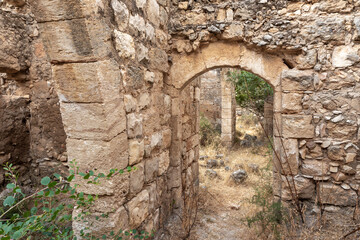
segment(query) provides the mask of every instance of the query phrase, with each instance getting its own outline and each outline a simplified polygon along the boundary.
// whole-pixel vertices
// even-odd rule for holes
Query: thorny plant
[[[107,174],[101,173],[96,174],[94,171],[90,170],[84,173],[79,171],[79,167],[75,161],[71,161],[69,175],[64,177],[56,173],[51,176],[47,176],[41,179],[41,188],[28,195],[25,194],[18,183],[18,175],[14,166],[7,163],[4,167],[6,179],[9,182],[6,187],[9,194],[2,203],[3,207],[0,210],[0,236],[1,240],[26,239],[54,239],[75,240],[79,237],[82,239],[143,239],[150,238],[154,234],[143,231],[127,230],[111,231],[101,236],[94,236],[91,232],[96,221],[101,221],[101,218],[108,218],[110,213],[105,213],[100,216],[95,216],[91,208],[99,197],[97,195],[93,196],[77,190],[80,185],[78,182],[83,182],[89,186],[103,184],[100,180],[108,180],[117,175],[136,170],[136,168],[129,167],[125,169],[111,169]],[[72,220],[80,222],[84,227],[76,237],[71,227]],[[79,213],[74,216],[72,212],[74,208],[80,209]],[[94,217],[95,221],[89,221],[89,219]]]

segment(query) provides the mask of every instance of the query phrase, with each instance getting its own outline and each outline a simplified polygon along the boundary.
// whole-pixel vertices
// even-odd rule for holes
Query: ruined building
[[[76,159],[82,171],[93,169],[98,171],[135,166],[139,170],[113,178],[110,183],[81,189],[84,193],[101,195],[95,209],[99,212],[111,212],[108,219],[97,224],[93,230],[99,233],[112,229],[141,227],[155,230],[159,238],[177,239],[185,237],[195,217],[195,207],[197,203],[198,174],[199,88],[196,78],[209,70],[221,67],[234,67],[254,73],[268,82],[274,88],[274,142],[284,167],[279,167],[279,161],[274,158],[274,195],[284,201],[290,201],[294,186],[289,188],[286,178],[295,184],[297,198],[306,206],[305,216],[308,222],[313,221],[321,206],[325,206],[324,213],[332,211],[343,217],[352,217],[358,202],[360,175],[359,141],[360,105],[360,0],[251,0],[235,1],[197,0],[193,1],[159,0],[0,0],[0,123],[0,162],[12,161],[18,165],[23,185],[30,186],[49,171],[59,169],[63,171],[68,160]],[[72,225],[77,232],[82,228],[75,220]],[[3,172],[0,173],[0,183],[4,182]]]

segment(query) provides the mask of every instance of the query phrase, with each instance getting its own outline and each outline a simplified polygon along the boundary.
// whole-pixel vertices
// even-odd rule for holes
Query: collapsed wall
[[[94,210],[98,214],[114,211],[106,221],[95,224],[94,233],[107,232],[111,229],[134,228],[154,229],[162,240],[184,238],[194,219],[198,182],[199,85],[195,78],[206,71],[222,67],[237,67],[251,72],[263,78],[274,88],[274,135],[275,149],[282,159],[274,159],[275,173],[274,194],[284,201],[291,201],[294,188],[287,185],[287,178],[294,181],[298,199],[307,205],[306,215],[309,223],[314,220],[314,213],[336,211],[340,216],[346,211],[355,211],[358,201],[360,167],[359,150],[360,99],[359,90],[360,44],[360,3],[356,1],[252,1],[217,1],[111,0],[66,1],[31,0],[26,1],[0,1],[0,69],[2,86],[0,99],[1,111],[0,118],[8,124],[1,125],[0,156],[2,161],[17,161],[20,168],[24,163],[23,173],[54,169],[68,160],[76,159],[82,171],[93,169],[100,171],[136,165],[138,170],[118,177],[100,186],[80,189],[88,194],[99,194],[99,201]],[[77,231],[81,231],[82,225],[74,221],[73,227]]]

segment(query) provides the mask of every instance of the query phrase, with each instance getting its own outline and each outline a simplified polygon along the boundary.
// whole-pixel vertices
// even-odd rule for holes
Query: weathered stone
[[[314,132],[315,128],[311,123],[312,121],[312,116],[306,115],[284,115],[282,118],[283,133],[284,137],[289,138],[313,138],[315,134]]]
[[[218,175],[216,171],[212,169],[207,169],[205,172],[205,176],[206,176],[211,179],[213,179],[217,177]]]
[[[140,163],[134,166],[136,169],[131,172],[130,173],[130,193],[132,194],[136,194],[142,190],[144,183],[144,177],[145,179],[144,170],[144,163]]]
[[[159,5],[156,0],[148,0],[146,10],[147,16],[150,22],[154,24],[155,27],[158,27],[160,23],[159,16],[160,12],[159,11]]]
[[[161,175],[165,173],[169,167],[170,163],[170,161],[169,152],[167,151],[165,152],[164,152],[160,155],[159,164],[159,170],[158,174]]]
[[[328,157],[329,159],[334,160],[340,161],[344,160],[345,154],[344,149],[340,146],[331,146],[327,149]]]
[[[293,69],[292,70],[288,70],[283,72],[281,77],[282,79],[282,89],[287,91],[291,91],[295,89],[299,91],[300,90],[305,90],[303,91],[309,90],[313,90],[314,88],[313,83],[314,79],[314,75],[313,72],[309,71],[301,71]]]
[[[355,159],[357,154],[355,153],[347,153],[345,158],[345,162],[348,163],[353,162]]]
[[[145,162],[145,181],[148,182],[154,180],[155,180],[158,175],[159,169],[159,158],[157,157],[152,157],[154,158],[146,159]]]
[[[328,163],[324,161],[310,160],[304,160],[301,165],[301,173],[305,175],[314,176],[321,176],[326,175],[329,170],[329,165]]]
[[[147,190],[144,190],[131,200],[130,201],[127,205],[127,209],[129,209],[129,215],[130,219],[129,223],[132,228],[135,228],[139,226],[146,218],[149,214],[149,194]]]
[[[295,176],[293,180],[292,181],[292,177],[289,176],[287,181],[284,176],[282,176],[283,188],[282,194],[282,198],[285,200],[290,200],[292,199],[292,195],[293,194],[293,196],[295,196],[295,190],[293,185],[293,181],[295,182],[295,186],[299,199],[310,199],[314,197],[315,188],[315,184],[313,183],[312,179],[305,178],[300,176]],[[289,187],[288,182],[290,183],[291,189],[292,189],[292,194]]]
[[[282,96],[282,104],[283,112],[286,113],[286,112],[291,113],[295,113],[300,111],[301,109],[302,111],[302,107],[301,103],[303,95],[302,94],[294,93],[284,93]]]
[[[357,193],[352,190],[345,190],[340,186],[329,183],[320,183],[320,194],[319,201],[323,204],[330,204],[340,206],[355,206],[357,199]]]
[[[130,95],[124,95],[124,99],[125,109],[127,113],[133,112],[136,111],[137,103],[135,98]]]
[[[133,165],[140,162],[143,158],[144,154],[144,141],[132,140],[130,140],[129,143],[129,164],[132,165]]]
[[[121,31],[114,30],[115,38],[116,48],[118,52],[120,57],[125,58],[135,59],[135,55],[136,53],[135,49],[135,45],[132,37],[128,34],[120,32]]]
[[[332,57],[332,65],[337,68],[348,67],[352,65],[356,62],[360,61],[360,58],[358,54],[357,53],[358,49],[360,49],[360,46],[355,47],[347,46],[337,46],[339,47],[335,47]]]
[[[244,182],[248,176],[245,170],[241,169],[240,169],[236,171],[231,174],[231,178],[232,178],[234,182],[238,184]]]
[[[126,5],[122,2],[118,0],[111,0],[111,5],[114,10],[114,12],[115,20],[119,28],[119,30],[124,31],[128,25],[129,17],[129,11]]]
[[[129,138],[133,138],[142,136],[143,132],[142,121],[142,117],[134,113],[132,113],[127,115],[127,129]]]

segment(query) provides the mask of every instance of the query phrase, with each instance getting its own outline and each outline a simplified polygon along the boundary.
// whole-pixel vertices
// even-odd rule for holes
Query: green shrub
[[[238,104],[242,107],[246,108],[250,108],[257,112],[261,114],[264,112],[264,104],[267,97],[273,95],[273,90],[271,86],[265,81],[259,77],[249,72],[241,70],[235,70],[227,72],[228,80],[229,81],[233,82],[235,86],[236,100]]]
[[[200,144],[203,146],[205,146],[213,144],[217,146],[220,145],[221,141],[220,138],[220,131],[216,130],[215,128],[208,118],[205,117],[203,113],[201,113],[200,116]]]
[[[29,195],[24,194],[18,182],[18,177],[14,167],[10,164],[6,164],[4,168],[8,182],[6,187],[9,193],[3,202],[0,211],[0,236],[1,240],[26,239],[50,239],[63,240],[77,239],[71,227],[72,219],[83,222],[86,226],[88,217],[92,216],[91,208],[99,196],[87,195],[76,190],[80,185],[72,183],[76,179],[80,179],[90,186],[100,184],[101,179],[109,179],[126,171],[130,172],[137,169],[130,167],[123,169],[112,169],[107,173],[96,173],[91,170],[85,173],[79,172],[79,168],[74,160],[70,163],[71,168],[68,176],[62,176],[56,173],[52,176],[47,176],[41,179],[42,188]],[[100,237],[91,236],[91,227],[85,227],[80,231],[82,239],[137,239],[150,238],[150,234],[134,230],[110,232]],[[80,213],[76,216],[72,216],[72,212],[75,206],[81,209]],[[109,214],[104,214],[100,217],[96,217],[96,220],[101,221],[101,218],[107,218]]]

